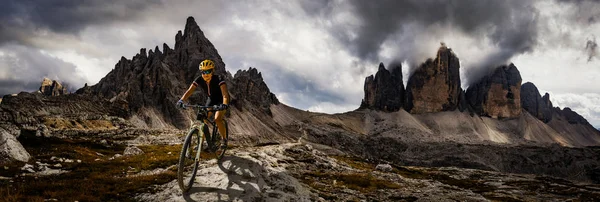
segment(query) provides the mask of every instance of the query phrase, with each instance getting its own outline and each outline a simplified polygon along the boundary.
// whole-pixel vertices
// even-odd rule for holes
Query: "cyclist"
[[[201,73],[201,76],[197,77],[188,89],[177,103],[176,105],[182,109],[184,101],[195,91],[195,89],[199,86],[208,94],[210,102],[206,106],[212,106],[217,105],[217,110],[215,116],[215,121],[217,125],[221,137],[220,147],[223,148],[227,147],[226,137],[225,136],[227,131],[223,120],[227,109],[228,109],[229,97],[227,86],[224,79],[217,75],[214,75],[214,62],[208,59],[203,61],[199,64],[199,69]],[[213,112],[209,112],[208,117],[211,117]]]

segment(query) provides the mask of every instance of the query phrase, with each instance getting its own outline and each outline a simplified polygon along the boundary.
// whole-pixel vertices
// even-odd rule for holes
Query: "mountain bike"
[[[189,191],[193,184],[196,176],[200,160],[203,158],[210,158],[210,154],[215,155],[218,160],[222,158],[227,148],[226,146],[222,148],[220,146],[221,135],[219,134],[217,125],[214,120],[214,113],[212,117],[208,117],[208,113],[220,110],[218,106],[186,105],[184,105],[184,109],[188,107],[193,108],[197,110],[196,123],[193,123],[185,139],[179,159],[178,170],[178,182],[180,187],[184,193]],[[225,143],[228,139],[228,125],[225,119],[223,120],[226,128]],[[209,131],[210,126],[212,126],[212,135]],[[191,175],[186,175],[187,172],[191,172]]]

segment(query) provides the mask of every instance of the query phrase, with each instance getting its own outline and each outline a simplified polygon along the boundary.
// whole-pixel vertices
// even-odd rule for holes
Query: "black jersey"
[[[193,85],[198,86],[200,86],[209,96],[211,102],[207,105],[212,105],[223,104],[223,96],[220,87],[221,85],[225,84],[225,81],[220,78],[219,76],[215,75],[213,75],[210,81],[209,85],[208,86],[202,77],[202,76],[197,77],[193,83]]]

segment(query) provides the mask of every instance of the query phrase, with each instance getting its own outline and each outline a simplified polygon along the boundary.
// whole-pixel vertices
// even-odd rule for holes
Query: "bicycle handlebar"
[[[194,105],[184,104],[183,107],[184,109],[188,107],[199,109],[205,109],[206,111],[210,111],[214,112],[215,111],[219,111],[218,108],[219,108],[218,105],[210,106],[198,105]]]

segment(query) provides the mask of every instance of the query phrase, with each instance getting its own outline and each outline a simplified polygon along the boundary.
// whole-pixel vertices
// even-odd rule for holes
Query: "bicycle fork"
[[[197,150],[194,161],[197,162],[200,160],[200,156],[202,148],[201,147],[202,144],[205,138],[205,136],[203,133],[200,138],[199,144],[196,146],[199,147],[195,150]]]

